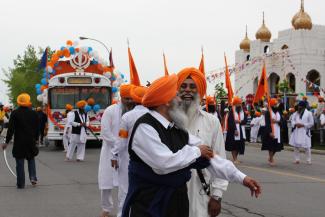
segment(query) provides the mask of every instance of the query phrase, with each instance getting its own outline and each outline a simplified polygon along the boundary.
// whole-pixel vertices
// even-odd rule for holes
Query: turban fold
[[[235,106],[243,104],[242,103],[242,99],[237,96],[236,95],[233,99],[232,105],[233,104]]]
[[[132,98],[134,102],[142,104],[140,103],[142,103],[142,99],[146,92],[148,88],[147,87],[139,86],[133,86],[133,88],[131,88],[130,92],[131,98]]]
[[[278,100],[274,98],[270,99],[270,103],[269,101],[271,107],[272,107],[278,104]]]
[[[177,85],[178,77],[174,74],[171,75],[162,77],[156,80],[150,85],[145,94],[142,100],[142,104],[147,107],[154,107],[168,103],[170,101],[176,96],[177,92]]]
[[[206,99],[206,104],[209,105],[216,105],[216,102],[214,97],[212,96],[207,96]]]
[[[20,94],[17,98],[17,103],[19,106],[26,107],[30,107],[31,105],[30,99],[30,95],[26,93],[24,93]]]
[[[87,102],[85,100],[81,100],[77,102],[76,106],[79,108],[84,108],[86,106]]]
[[[124,84],[120,86],[120,96],[123,98],[131,98],[130,91],[133,86],[134,85],[128,84]]]
[[[70,104],[66,104],[65,108],[67,109],[65,110],[71,111],[73,108],[74,107]]]
[[[182,70],[177,74],[178,78],[178,89],[179,89],[181,85],[187,78],[191,78],[195,83],[199,94],[202,99],[205,94],[206,94],[206,90],[207,86],[205,78],[202,72],[201,72],[197,69],[193,67],[189,67],[191,68],[186,68]]]

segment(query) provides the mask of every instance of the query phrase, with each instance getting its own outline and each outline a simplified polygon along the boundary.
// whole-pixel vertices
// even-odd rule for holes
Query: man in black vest
[[[171,75],[162,77],[151,84],[142,101],[143,105],[149,108],[151,111],[140,117],[135,124],[130,138],[129,145],[130,162],[129,165],[129,184],[128,193],[124,205],[122,217],[188,217],[189,213],[189,206],[186,183],[191,177],[190,168],[202,169],[208,167],[209,171],[213,176],[223,178],[235,182],[240,182],[250,188],[252,193],[258,196],[260,193],[260,187],[256,181],[248,177],[235,168],[233,164],[217,155],[213,156],[213,151],[205,145],[202,145],[202,141],[198,138],[189,134],[183,129],[185,119],[181,112],[177,110],[180,99],[177,95],[177,83],[178,79],[176,75]]]
[[[87,114],[84,109],[87,103],[83,100],[82,100],[78,102],[77,103],[78,111],[72,112],[69,113],[67,119],[68,119],[67,124],[71,125],[72,127],[72,133],[70,143],[66,156],[66,161],[72,160],[73,155],[76,148],[77,148],[76,159],[79,162],[84,160],[85,154],[85,147],[87,136],[86,129],[89,125],[89,118]]]

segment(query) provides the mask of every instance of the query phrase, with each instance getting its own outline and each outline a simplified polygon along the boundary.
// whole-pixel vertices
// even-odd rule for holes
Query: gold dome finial
[[[262,25],[256,33],[256,39],[259,39],[264,42],[270,42],[271,37],[272,35],[269,29],[266,27],[265,22],[264,15],[264,11],[263,14],[263,21]]]
[[[294,15],[291,22],[293,26],[296,30],[301,29],[312,29],[312,21],[309,15],[305,12],[304,7],[304,0],[301,0],[301,7],[299,12]]]
[[[243,51],[249,52],[250,50],[250,39],[248,38],[247,29],[247,24],[246,26],[246,31],[245,38],[241,41],[240,45],[240,49],[245,50]]]

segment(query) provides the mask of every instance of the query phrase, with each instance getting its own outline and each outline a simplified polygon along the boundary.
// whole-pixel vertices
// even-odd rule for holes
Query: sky
[[[239,44],[245,34],[245,25],[248,24],[248,35],[249,39],[255,39],[255,34],[262,23],[262,12],[265,11],[265,23],[272,33],[272,39],[277,37],[279,31],[291,28],[291,20],[294,14],[300,10],[300,0],[164,0],[48,0],[0,0],[0,69],[7,69],[13,66],[13,60],[26,49],[27,45],[32,45],[36,47],[44,47],[49,46],[53,49],[59,49],[68,40],[77,40],[79,36],[84,36],[97,39],[113,49],[113,57],[116,68],[128,77],[129,71],[127,49],[127,39],[129,39],[131,49],[142,84],[155,79],[164,74],[162,53],[165,52],[169,71],[176,73],[185,67],[193,66],[198,67],[201,56],[201,46],[204,50],[206,72],[225,66],[223,56],[225,51],[229,65],[234,63],[235,51],[239,49]],[[325,25],[325,0],[305,0],[305,10],[311,17],[314,24]],[[102,45],[93,41],[83,41],[79,44],[86,46],[90,46],[100,54],[103,58],[108,59],[108,53]],[[7,89],[4,83],[0,81],[0,102],[8,104]],[[2,70],[0,70],[0,79],[4,78]],[[214,84],[207,84],[211,88]]]

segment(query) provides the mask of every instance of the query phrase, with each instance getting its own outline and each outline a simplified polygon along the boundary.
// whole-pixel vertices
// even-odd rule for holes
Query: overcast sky
[[[108,47],[112,47],[115,64],[118,70],[128,75],[127,37],[129,38],[131,50],[142,82],[149,81],[163,75],[162,51],[166,54],[168,67],[170,72],[177,72],[185,66],[199,66],[201,45],[204,45],[206,72],[223,66],[223,52],[227,53],[229,65],[234,64],[234,54],[245,34],[245,25],[248,24],[248,35],[250,39],[255,39],[255,34],[262,22],[262,12],[265,11],[265,19],[267,27],[272,31],[272,39],[278,36],[278,31],[291,28],[291,20],[293,16],[300,8],[300,0],[146,0],[15,0],[0,0],[0,68],[7,68],[13,65],[13,60],[18,54],[22,54],[28,44],[43,47],[49,46],[53,49],[59,49],[69,39],[75,41],[80,35],[95,38],[105,43]],[[305,0],[305,10],[311,17],[314,24],[325,25],[325,0]],[[83,41],[81,45],[90,46],[99,51],[102,57],[108,59],[108,55],[103,46],[98,43],[90,41]],[[0,102],[7,103],[6,89],[1,81],[0,92]],[[1,70],[0,78],[4,78]]]

